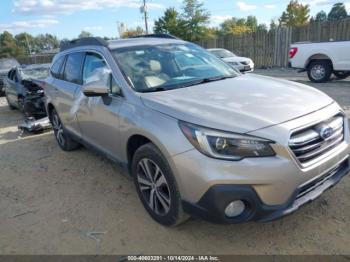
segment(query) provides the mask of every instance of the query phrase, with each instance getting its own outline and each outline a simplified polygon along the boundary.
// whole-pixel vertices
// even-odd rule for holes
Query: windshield
[[[196,84],[203,80],[209,80],[213,79],[218,80],[230,77],[234,77],[239,74],[228,65],[216,57],[205,50],[193,44],[175,44],[165,44],[154,46],[138,46],[122,48],[113,50],[113,54],[117,61],[125,76],[135,90],[139,92],[161,91],[184,87]]]
[[[7,59],[5,60],[0,60],[0,70],[2,70],[11,69],[11,68],[19,65],[17,61],[12,59]]]
[[[226,58],[233,57],[237,56],[233,53],[227,50],[223,49],[220,49],[216,50],[210,50],[210,52],[214,54],[216,56],[220,58]]]
[[[48,77],[49,73],[49,68],[43,67],[41,68],[24,69],[20,69],[19,71],[22,79],[40,79]]]

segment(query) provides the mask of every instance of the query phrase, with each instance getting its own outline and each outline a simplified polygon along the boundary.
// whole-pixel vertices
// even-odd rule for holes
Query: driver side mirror
[[[83,90],[84,95],[88,97],[104,97],[109,95],[109,88],[106,84],[106,81],[104,80],[99,80],[101,79],[84,84],[82,88]]]

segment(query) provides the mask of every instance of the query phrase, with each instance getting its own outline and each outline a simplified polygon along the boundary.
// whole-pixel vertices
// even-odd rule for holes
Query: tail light
[[[289,54],[289,58],[292,59],[296,54],[298,50],[298,48],[294,47],[290,49]]]

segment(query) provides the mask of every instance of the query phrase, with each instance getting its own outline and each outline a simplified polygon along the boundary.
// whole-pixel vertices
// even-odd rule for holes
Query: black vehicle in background
[[[15,67],[8,72],[5,82],[5,94],[8,104],[11,109],[18,109],[27,117],[31,117],[40,118],[46,116],[46,113],[43,100],[44,95],[45,79],[49,73],[50,64],[39,64],[37,65],[32,65],[26,66],[24,65]]]
[[[6,78],[7,74],[13,67],[20,66],[20,65],[17,60],[10,58],[2,58],[4,59],[0,59],[0,95],[1,97],[4,93],[4,79]]]

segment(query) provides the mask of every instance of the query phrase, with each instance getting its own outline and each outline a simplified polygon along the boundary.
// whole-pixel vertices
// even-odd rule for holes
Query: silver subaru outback
[[[270,221],[291,213],[319,196],[349,173],[349,138],[348,123],[343,111],[334,100],[316,89],[297,83],[252,74],[241,75],[221,60],[194,44],[165,35],[150,35],[123,40],[105,41],[99,38],[86,38],[67,43],[54,59],[45,91],[46,105],[58,144],[65,151],[75,150],[81,144],[93,149],[129,170],[142,204],[153,219],[166,226],[173,226],[183,222],[188,216],[199,217],[217,223],[237,223],[249,221]]]

